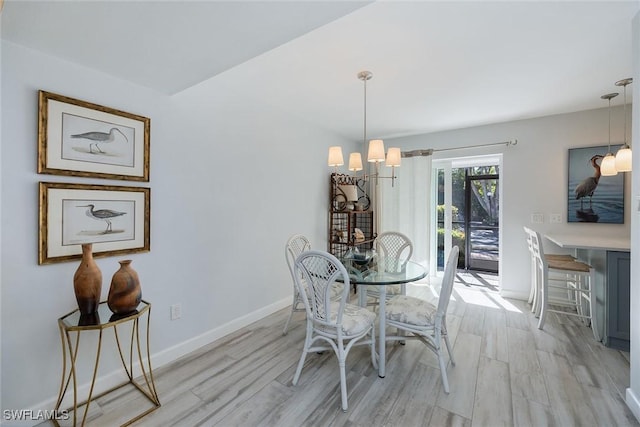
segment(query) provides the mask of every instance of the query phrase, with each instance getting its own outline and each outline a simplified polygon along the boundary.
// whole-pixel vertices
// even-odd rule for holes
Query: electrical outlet
[[[544,222],[544,215],[541,213],[532,213],[531,216],[531,223],[538,224],[540,224]]]
[[[176,320],[181,318],[181,314],[182,310],[181,308],[181,304],[177,303],[179,304],[174,304],[170,306],[170,316],[171,320]]]
[[[561,214],[557,213],[552,213],[551,215],[550,213],[549,219],[550,223],[561,223],[562,219],[562,218]]]

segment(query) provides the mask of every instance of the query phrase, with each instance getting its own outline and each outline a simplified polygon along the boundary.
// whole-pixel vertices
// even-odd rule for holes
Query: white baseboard
[[[154,370],[174,361],[181,357],[194,351],[244,327],[290,305],[292,299],[288,297],[247,314],[197,336],[151,355],[151,363]],[[120,368],[96,379],[95,387],[93,392],[93,396],[127,381],[126,377]],[[57,401],[57,395],[37,404],[31,409],[26,410],[36,414],[44,408],[54,408]],[[43,420],[29,422],[25,420],[10,423],[0,417],[0,426],[32,426],[42,422]],[[73,406],[73,392],[68,390],[61,408],[67,408]],[[78,386],[78,395],[86,397],[89,393],[90,383]],[[140,372],[139,362],[133,365],[134,372]]]
[[[500,296],[507,298],[522,300],[527,301],[529,297],[529,293],[523,293],[520,291],[514,291],[506,289],[502,289],[500,292]]]
[[[217,340],[269,315],[290,305],[292,299],[288,297],[270,305],[250,313],[204,333],[153,355],[152,356],[152,367],[158,368]]]
[[[640,401],[631,388],[626,388],[626,403],[638,421],[640,421]]]

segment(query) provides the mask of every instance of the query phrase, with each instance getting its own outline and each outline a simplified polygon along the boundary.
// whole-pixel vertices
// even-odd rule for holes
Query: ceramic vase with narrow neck
[[[141,290],[139,278],[137,272],[130,267],[131,260],[119,261],[120,265],[120,269],[113,275],[108,297],[108,306],[113,313],[118,314],[125,314],[135,311],[141,300]]]
[[[82,258],[79,266],[74,275],[74,290],[79,310],[82,315],[88,315],[97,312],[98,307],[100,300],[102,284],[102,274],[99,268],[93,258],[92,249],[92,244],[82,244]]]

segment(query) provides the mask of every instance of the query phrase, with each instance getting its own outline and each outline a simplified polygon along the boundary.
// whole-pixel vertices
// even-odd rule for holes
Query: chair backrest
[[[459,246],[453,246],[451,250],[445,267],[436,314],[436,322],[441,322],[441,320],[446,314],[454,282],[457,268],[459,253]]]
[[[542,269],[544,272],[547,268],[547,263],[546,259],[544,255],[544,251],[543,247],[542,240],[540,233],[534,230],[529,229],[530,238],[531,242],[531,248],[532,254],[536,262],[538,268]]]
[[[376,239],[378,251],[383,257],[390,259],[398,259],[403,267],[406,263],[411,258],[413,251],[413,245],[410,239],[402,233],[393,231],[387,231],[379,234]]]
[[[533,251],[531,237],[532,230],[525,226],[523,226],[523,230],[524,229],[527,242],[528,248],[531,254],[533,255]]]
[[[288,267],[293,279],[293,270],[295,259],[302,253],[311,249],[310,241],[307,237],[301,234],[295,234],[290,237],[286,243],[285,248],[285,255]]]
[[[312,319],[315,324],[334,327],[341,331],[342,318],[350,287],[349,275],[341,262],[334,256],[328,252],[313,250],[304,252],[296,258],[294,265],[294,278],[298,292],[300,293],[304,302],[308,319]],[[344,284],[339,300],[333,298],[333,302],[339,304],[336,320],[332,321],[331,317],[332,285],[337,279],[341,279]]]

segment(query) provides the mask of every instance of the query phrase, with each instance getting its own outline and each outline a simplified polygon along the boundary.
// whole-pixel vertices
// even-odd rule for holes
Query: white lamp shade
[[[336,167],[344,165],[344,161],[341,146],[330,146],[329,149],[328,162],[328,166],[332,167]]]
[[[624,146],[620,148],[616,154],[615,159],[615,167],[618,172],[628,172],[632,170],[632,151],[628,145],[624,145]]]
[[[385,153],[383,140],[369,140],[368,157],[368,162],[383,162],[385,159]]]
[[[387,153],[386,161],[385,163],[387,167],[399,167],[401,164],[401,153],[400,148],[396,147],[390,147]]]
[[[601,163],[600,167],[600,171],[602,176],[613,176],[617,175],[617,172],[615,164],[615,156],[609,152],[604,158]]]
[[[345,194],[347,201],[352,202],[358,201],[358,197],[357,186],[353,185],[342,184],[338,186],[340,190],[341,191]]]
[[[351,171],[359,171],[363,169],[363,166],[361,153],[357,152],[353,152],[355,153],[350,153],[348,168]]]

